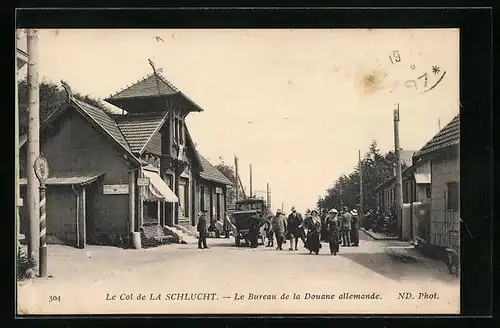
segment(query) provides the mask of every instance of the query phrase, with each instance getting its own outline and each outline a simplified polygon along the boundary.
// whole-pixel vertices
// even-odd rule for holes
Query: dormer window
[[[185,136],[184,121],[180,114],[176,113],[174,117],[174,140],[176,144],[183,145],[185,142]]]

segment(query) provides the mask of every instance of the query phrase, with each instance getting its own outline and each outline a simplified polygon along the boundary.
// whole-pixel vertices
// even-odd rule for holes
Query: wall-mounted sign
[[[215,192],[215,193],[220,194],[222,193],[222,188],[218,187],[216,187]]]
[[[122,194],[128,194],[129,192],[129,185],[127,184],[118,184],[116,185],[103,185],[103,194],[113,195]]]
[[[149,186],[150,182],[150,181],[149,177],[139,177],[137,180],[137,185],[141,187],[141,186],[146,187],[144,186]]]
[[[43,184],[47,179],[49,175],[49,167],[47,159],[41,155],[37,157],[34,163],[34,168],[36,176],[39,180]]]

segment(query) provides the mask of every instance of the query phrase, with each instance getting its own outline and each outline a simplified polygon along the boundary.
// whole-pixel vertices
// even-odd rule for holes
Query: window
[[[426,198],[431,198],[432,191],[431,187],[426,187]]]
[[[173,189],[173,179],[172,175],[168,174],[165,174],[164,180],[171,190]]]
[[[447,183],[447,195],[446,200],[447,206],[447,210],[454,211],[458,211],[459,209],[459,183],[457,182],[449,182],[451,183]]]
[[[184,127],[183,120],[181,119],[179,119],[179,138],[180,144],[184,144]]]
[[[189,217],[189,180],[184,178],[180,178],[179,185],[179,196],[178,194],[180,205],[179,203],[180,209],[180,216],[183,217]]]

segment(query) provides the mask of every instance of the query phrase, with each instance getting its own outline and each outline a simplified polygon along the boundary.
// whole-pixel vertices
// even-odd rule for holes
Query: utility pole
[[[234,157],[235,169],[235,189],[236,193],[235,198],[237,202],[239,199],[239,183],[238,166],[238,159],[235,155]]]
[[[267,184],[266,189],[266,203],[268,208],[268,212],[272,211],[271,210],[270,192],[270,187],[268,182]]]
[[[341,184],[340,189],[340,207],[342,210],[343,204],[343,188]]]
[[[363,226],[364,211],[363,194],[363,174],[362,169],[361,152],[359,149],[358,152],[359,171],[360,177],[360,212],[358,215],[360,222],[359,221],[360,226]]]
[[[396,166],[395,170],[396,175],[395,192],[395,206],[396,204],[395,212],[397,221],[398,233],[399,237],[401,237],[402,225],[402,205],[403,201],[402,184],[402,179],[400,151],[399,128],[399,123],[400,119],[399,114],[399,102],[394,111],[394,140],[396,160]]]
[[[18,73],[19,69],[17,65],[17,60],[18,36],[19,30],[16,30],[16,37],[15,41],[16,47],[16,62],[15,85],[15,191],[16,213],[16,234],[17,248],[19,248],[20,244],[20,224],[19,209],[22,205],[22,200],[20,196],[20,185],[19,187],[20,174],[19,143],[19,112],[18,89]],[[16,253],[17,255],[17,249]]]
[[[269,206],[270,211],[272,211],[272,198],[271,189],[269,186],[269,191],[268,195],[269,199],[269,203],[268,208]]]
[[[34,170],[35,160],[39,157],[40,153],[39,130],[40,126],[39,117],[39,83],[38,60],[38,30],[34,29],[27,29],[28,75],[28,116],[27,165],[26,169],[27,175],[27,200],[29,211],[29,229],[28,252],[28,256],[35,260],[35,253],[38,247],[39,225],[39,182]]]
[[[282,201],[281,208],[282,213],[284,210],[284,204]]]
[[[252,179],[252,165],[251,163],[249,167],[250,171],[250,189],[249,196],[252,197],[253,197]]]

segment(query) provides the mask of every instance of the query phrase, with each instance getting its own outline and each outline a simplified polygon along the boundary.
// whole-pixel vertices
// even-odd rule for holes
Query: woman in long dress
[[[322,246],[320,240],[320,234],[322,226],[321,218],[320,220],[317,210],[312,210],[310,216],[306,220],[305,225],[308,230],[306,242],[306,247],[310,252],[311,255],[314,252],[317,255]]]
[[[331,209],[329,212],[325,222],[326,226],[327,237],[329,244],[331,254],[336,255],[339,251],[340,228],[340,224],[338,216],[338,211],[335,209]]]

